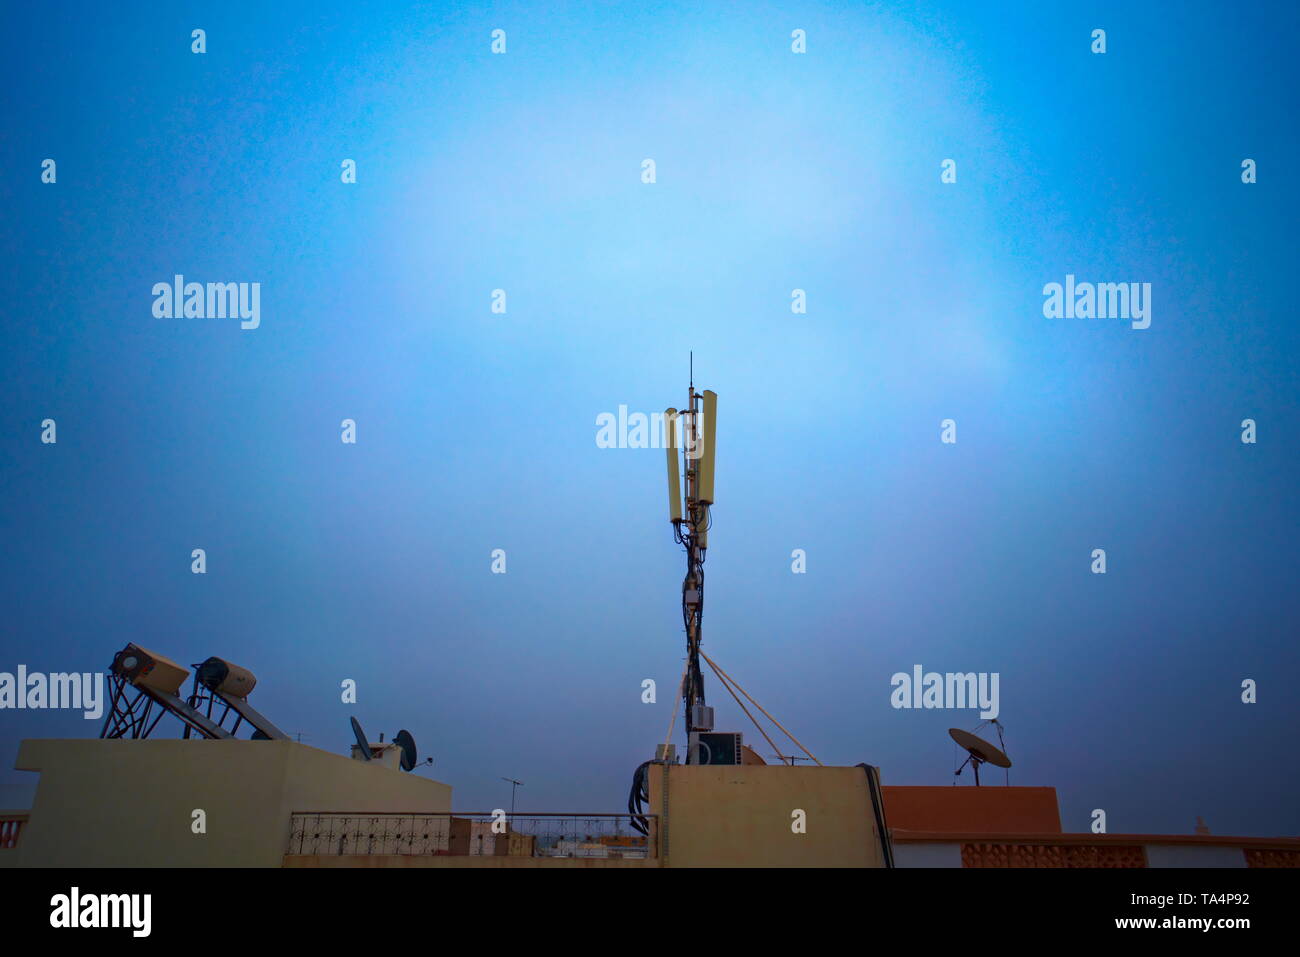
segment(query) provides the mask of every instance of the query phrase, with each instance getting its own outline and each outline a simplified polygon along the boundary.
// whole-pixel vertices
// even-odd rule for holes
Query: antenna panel
[[[678,445],[679,419],[676,409],[670,408],[665,411],[664,422],[670,521],[676,524],[682,520],[682,506]]]
[[[698,474],[698,500],[703,504],[714,504],[714,475],[716,440],[716,424],[717,394],[710,390],[705,390],[702,394],[703,399],[702,450],[697,468]]]

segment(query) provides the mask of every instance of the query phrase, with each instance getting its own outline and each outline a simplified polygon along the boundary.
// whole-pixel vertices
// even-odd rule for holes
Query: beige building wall
[[[667,867],[722,866],[765,867],[811,866],[820,867],[884,867],[884,862],[866,772],[860,767],[793,767],[785,765],[700,766],[668,765],[668,788],[664,791],[664,765],[651,765],[649,782],[652,811],[659,816],[659,852]],[[795,810],[804,811],[805,833],[794,832]]]
[[[451,811],[450,785],[288,741],[181,739],[43,739],[22,741],[16,768],[41,773],[30,817],[7,864],[19,866],[251,866],[280,867],[286,852],[292,811],[317,811],[434,813]],[[205,810],[207,834],[192,833],[193,810]]]

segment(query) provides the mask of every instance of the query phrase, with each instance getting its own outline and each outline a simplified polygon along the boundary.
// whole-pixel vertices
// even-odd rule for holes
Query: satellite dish
[[[410,732],[404,729],[399,731],[393,741],[401,748],[402,754],[400,764],[404,771],[411,771],[417,763],[417,750],[415,742]]]
[[[955,742],[981,761],[1003,768],[1010,768],[1012,763],[1008,756],[998,748],[990,743],[964,730],[953,728],[948,731]]]
[[[999,748],[971,733],[957,728],[950,728],[949,733],[951,738],[968,753],[967,762],[963,762],[963,768],[968,761],[973,766],[976,785],[979,785],[979,766],[985,762],[1001,768],[1010,768],[1012,763],[1008,756]],[[956,774],[960,774],[962,767],[958,767]]]
[[[362,728],[356,718],[352,717],[350,719],[356,741],[360,749],[363,761],[371,761],[370,747],[368,741]]]

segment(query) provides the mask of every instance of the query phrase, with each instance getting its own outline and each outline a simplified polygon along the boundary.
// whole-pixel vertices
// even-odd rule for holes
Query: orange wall
[[[887,825],[890,829],[967,834],[1045,834],[1062,832],[1055,788],[1050,787],[958,786],[882,786]]]

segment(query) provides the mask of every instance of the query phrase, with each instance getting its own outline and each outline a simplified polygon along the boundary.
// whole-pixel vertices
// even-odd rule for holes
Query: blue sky
[[[596,447],[597,414],[683,404],[689,349],[699,385],[719,392],[717,496],[709,553],[704,648],[826,763],[877,763],[887,784],[950,784],[956,762],[946,728],[977,724],[974,712],[893,710],[889,676],[921,663],[927,670],[998,672],[1013,783],[1057,786],[1066,830],[1086,830],[1097,807],[1113,832],[1189,832],[1200,814],[1217,834],[1300,834],[1291,738],[1300,721],[1297,621],[1298,341],[1294,312],[1297,9],[1292,5],[1037,5],[381,4],[157,4],[125,8],[59,3],[7,11],[0,160],[0,288],[5,306],[0,396],[0,670],[101,670],[128,640],[188,663],[218,653],[256,672],[255,706],[313,746],[344,751],[354,714],[374,736],[409,727],[463,811],[499,807],[520,778],[519,810],[621,810],[632,771],[664,736],[681,667],[680,556],[665,518],[661,451]],[[153,318],[151,285],[179,273],[195,281],[260,281],[262,323]],[[1044,318],[1042,287],[1070,273],[1082,280],[1151,282],[1152,324]],[[95,735],[99,726],[66,713],[0,711],[0,806],[27,806],[36,776],[10,770],[20,738]],[[712,681],[719,726],[757,735]],[[357,706],[339,702],[343,678],[359,682]],[[507,550],[508,574],[490,574],[491,549]],[[58,421],[58,445],[38,441],[45,417]],[[207,549],[207,575],[189,573],[194,547]],[[357,445],[339,442],[341,419],[357,421]],[[1259,681],[1258,704],[1240,703],[1244,678]],[[807,30],[808,54],[790,53],[792,29]],[[958,443],[938,441],[943,418],[957,420]],[[1240,182],[1244,157],[1258,161],[1259,183]],[[492,289],[507,290],[507,314],[489,312]],[[1096,547],[1107,549],[1107,575],[1088,571]],[[1245,417],[1258,421],[1258,444],[1239,441]],[[659,682],[658,704],[640,702],[645,677]],[[793,288],[807,290],[808,314],[790,312]],[[492,29],[507,31],[507,54],[490,54]],[[807,550],[807,574],[790,573],[792,549]],[[40,183],[43,158],[57,160],[57,184]],[[207,53],[189,52],[193,28],[207,30]],[[356,159],[357,183],[340,183],[342,159]],[[939,182],[943,159],[957,160],[957,183]],[[1107,53],[1088,50],[1096,27],[1107,29]],[[657,183],[640,182],[642,159],[657,161]]]

